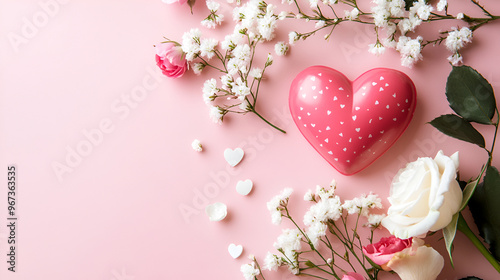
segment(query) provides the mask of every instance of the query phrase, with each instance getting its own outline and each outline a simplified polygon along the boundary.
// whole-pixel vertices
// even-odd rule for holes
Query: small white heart
[[[317,96],[313,96],[313,99],[317,99]]]
[[[237,148],[233,150],[229,148],[227,148],[224,152],[224,157],[228,164],[233,167],[240,163],[244,155],[244,151],[240,148]]]
[[[314,127],[315,127],[315,124],[311,123],[311,126]]]
[[[360,128],[356,128],[355,130],[356,132],[360,132]]]
[[[326,130],[330,130],[331,129],[328,125],[326,128]]]
[[[248,179],[244,181],[238,181],[236,186],[236,190],[239,194],[244,195],[248,195],[251,191],[253,188],[253,182],[249,179]]]
[[[205,212],[208,216],[211,222],[212,221],[220,221],[224,219],[227,215],[227,206],[223,203],[218,202],[216,203],[205,206]]]
[[[353,116],[352,117],[353,121],[356,120],[357,116],[355,115]]]
[[[341,91],[345,89],[341,88],[343,87],[339,87],[339,91],[340,89]]]
[[[334,96],[333,100],[336,101],[337,100],[337,96]]]
[[[313,86],[311,87],[313,91],[314,90],[316,89],[316,86]]]
[[[321,90],[320,89],[319,94],[323,94],[323,90]]]
[[[327,115],[330,115],[331,113],[331,111],[329,109],[327,112]]]
[[[373,87],[374,86],[378,84],[376,82],[372,82]]]
[[[345,104],[340,104],[340,107],[343,108],[345,107]]]
[[[232,243],[228,246],[228,251],[231,256],[234,260],[235,259],[239,257],[240,257],[243,251],[243,246],[241,245],[236,245]]]

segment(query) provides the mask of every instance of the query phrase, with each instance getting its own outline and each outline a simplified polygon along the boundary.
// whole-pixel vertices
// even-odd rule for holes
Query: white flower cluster
[[[252,263],[248,264],[243,264],[240,269],[243,275],[246,280],[254,280],[256,276],[260,275],[260,271],[255,262],[253,261]]]
[[[276,249],[284,254],[289,270],[294,274],[299,274],[299,269],[298,254],[297,252],[301,250],[301,244],[302,236],[301,232],[297,229],[283,229],[282,234],[278,237],[276,242],[274,244],[275,249]]]
[[[473,34],[471,30],[467,27],[463,27],[459,30],[455,29],[449,32],[445,42],[447,49],[454,53],[447,59],[455,66],[461,63],[463,59],[459,52],[459,50],[465,46],[466,44],[471,42]]]
[[[305,194],[304,199],[310,201],[315,201],[316,203],[310,207],[308,211],[305,213],[303,221],[308,228],[306,233],[313,246],[317,247],[319,238],[326,235],[328,221],[336,221],[342,216],[342,206],[340,198],[335,193],[336,182],[333,182],[328,190],[317,185],[315,194],[312,194],[312,191],[309,191]]]
[[[214,28],[218,25],[221,25],[224,19],[224,15],[222,14],[217,14],[217,11],[218,13],[220,7],[220,3],[214,1],[208,0],[206,2],[207,9],[208,8],[210,12],[210,14],[200,23],[204,26],[208,28]]]
[[[280,194],[274,197],[267,203],[267,207],[271,214],[272,222],[273,224],[277,225],[281,224],[282,218],[282,211],[288,204],[288,202],[289,198],[293,191],[293,189],[289,188],[285,188]]]
[[[201,38],[202,34],[199,29],[195,28],[183,34],[182,39],[182,50],[186,55],[186,59],[190,62],[199,57],[204,58],[208,60],[214,57],[216,48],[218,44],[217,40],[210,38]]]
[[[238,24],[235,29],[238,30],[246,30],[244,31],[251,39],[258,40],[262,39],[269,41],[273,39],[275,35],[275,30],[277,26],[278,16],[274,12],[276,7],[272,4],[268,4],[263,1],[257,0],[251,0],[240,7],[236,7],[233,11],[233,18]]]
[[[400,36],[396,48],[401,54],[401,64],[406,67],[412,68],[412,67],[418,60],[422,60],[421,49],[421,43],[423,39],[420,35],[415,39],[408,37],[404,36]]]

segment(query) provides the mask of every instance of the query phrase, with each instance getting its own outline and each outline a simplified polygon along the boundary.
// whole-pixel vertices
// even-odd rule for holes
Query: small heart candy
[[[235,259],[242,255],[243,249],[242,245],[236,245],[232,243],[228,246],[228,251],[232,258],[233,257]]]
[[[213,204],[209,205],[206,206],[205,211],[211,221],[220,221],[224,219],[227,215],[227,206],[223,203],[218,202]]]
[[[248,179],[244,181],[238,181],[236,186],[236,190],[239,194],[244,195],[248,195],[251,191],[253,188],[253,182],[249,179]]]
[[[228,164],[233,167],[240,163],[244,155],[244,151],[240,148],[237,148],[233,150],[229,148],[226,148],[224,152],[224,157]]]

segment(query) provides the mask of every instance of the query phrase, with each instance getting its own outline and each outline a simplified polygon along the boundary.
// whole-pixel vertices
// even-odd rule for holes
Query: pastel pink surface
[[[364,169],[389,149],[406,129],[413,115],[416,104],[416,95],[415,88],[410,78],[403,73],[392,69],[379,68],[370,70],[364,73],[352,82],[340,72],[324,66],[313,66],[304,70],[297,75],[291,84],[289,101],[292,117],[300,131],[312,146],[336,169],[344,175],[352,175]]]
[[[350,22],[338,27],[330,41],[323,40],[321,34],[296,44],[286,57],[276,57],[261,85],[258,108],[262,114],[287,131],[286,135],[274,130],[252,115],[228,117],[221,126],[212,123],[201,95],[202,82],[218,75],[209,70],[196,77],[190,70],[180,79],[167,79],[154,62],[154,45],[164,40],[163,35],[180,41],[184,31],[197,27],[207,36],[232,32],[229,5],[221,3],[228,20],[217,30],[202,29],[199,22],[209,13],[202,0],[196,2],[192,16],[187,5],[167,5],[159,1],[77,1],[26,0],[22,1],[0,1],[0,119],[0,184],[7,185],[7,165],[15,164],[18,168],[18,269],[16,273],[7,272],[6,188],[0,189],[0,280],[66,280],[242,279],[239,266],[248,262],[247,255],[254,254],[261,263],[267,251],[276,252],[273,245],[282,229],[294,226],[286,221],[280,226],[272,226],[266,203],[284,187],[295,188],[290,201],[293,214],[299,222],[310,204],[302,200],[303,193],[317,185],[327,186],[334,178],[338,183],[337,193],[345,200],[373,191],[381,195],[387,210],[390,181],[400,167],[420,156],[434,156],[440,148],[448,155],[460,150],[460,177],[469,178],[478,174],[487,156],[482,149],[444,136],[426,123],[441,114],[451,113],[444,94],[446,78],[451,69],[446,59],[450,54],[443,45],[424,49],[424,60],[411,69],[400,66],[400,56],[391,49],[379,58],[367,52],[367,45],[377,40],[372,28]],[[288,90],[295,75],[310,65],[328,65],[353,78],[370,69],[383,67],[401,70],[414,81],[419,96],[414,116],[407,130],[393,146],[373,164],[353,176],[342,176],[312,150],[294,124],[288,108]],[[454,268],[450,265],[440,233],[425,239],[445,257],[445,267],[438,279],[458,279],[470,275],[493,280],[498,275],[463,235],[458,233],[454,254]],[[463,52],[465,63],[474,67],[491,82],[497,93],[500,89],[498,37],[499,22],[484,25],[474,36],[473,44]],[[221,222],[209,222],[203,207],[216,202],[228,204],[228,216]],[[223,150],[240,147],[246,152],[243,161],[232,169],[223,158]],[[288,41],[288,31],[310,28],[285,21],[280,23],[276,40]],[[68,162],[69,155],[89,142],[88,135],[94,135],[94,143],[80,161]],[[266,273],[266,280],[299,280],[285,269]],[[235,192],[237,181],[251,179],[255,186],[247,197]],[[243,255],[235,260],[227,252],[230,243],[243,245]],[[71,171],[58,176],[52,167],[55,162],[66,165]],[[494,14],[500,14],[500,1],[484,1]],[[190,144],[198,138],[205,148],[202,153],[193,151]],[[258,56],[265,57],[274,51],[272,44],[265,44]],[[474,7],[459,2],[460,8],[448,12],[475,11]],[[490,127],[480,126],[479,130],[490,140],[493,131]],[[48,15],[46,3],[61,3]],[[500,166],[500,153],[495,149],[493,165]],[[35,18],[38,24],[33,28],[24,27]],[[380,279],[398,279],[385,272]],[[15,34],[25,39],[11,44]],[[375,239],[389,234],[381,229]],[[449,28],[438,23],[434,30]]]

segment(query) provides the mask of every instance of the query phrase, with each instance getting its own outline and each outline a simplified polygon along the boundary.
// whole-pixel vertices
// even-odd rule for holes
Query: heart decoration
[[[240,194],[245,196],[249,194],[253,188],[253,182],[249,179],[248,179],[244,181],[238,181],[236,187],[236,191]]]
[[[229,148],[226,148],[224,152],[224,157],[228,164],[233,167],[237,165],[242,159],[244,155],[244,152],[241,148],[237,148],[233,150]]]
[[[302,134],[308,141],[336,170],[345,175],[352,175],[366,168],[389,149],[406,129],[413,116],[416,104],[416,92],[414,84],[408,76],[397,70],[382,68],[378,68],[367,71],[352,82],[341,73],[331,68],[323,66],[312,66],[299,73],[292,82],[290,90],[289,104],[293,120]]]
[[[228,251],[232,258],[233,257],[235,259],[241,256],[243,249],[242,245],[236,245],[232,243],[228,246]]]

